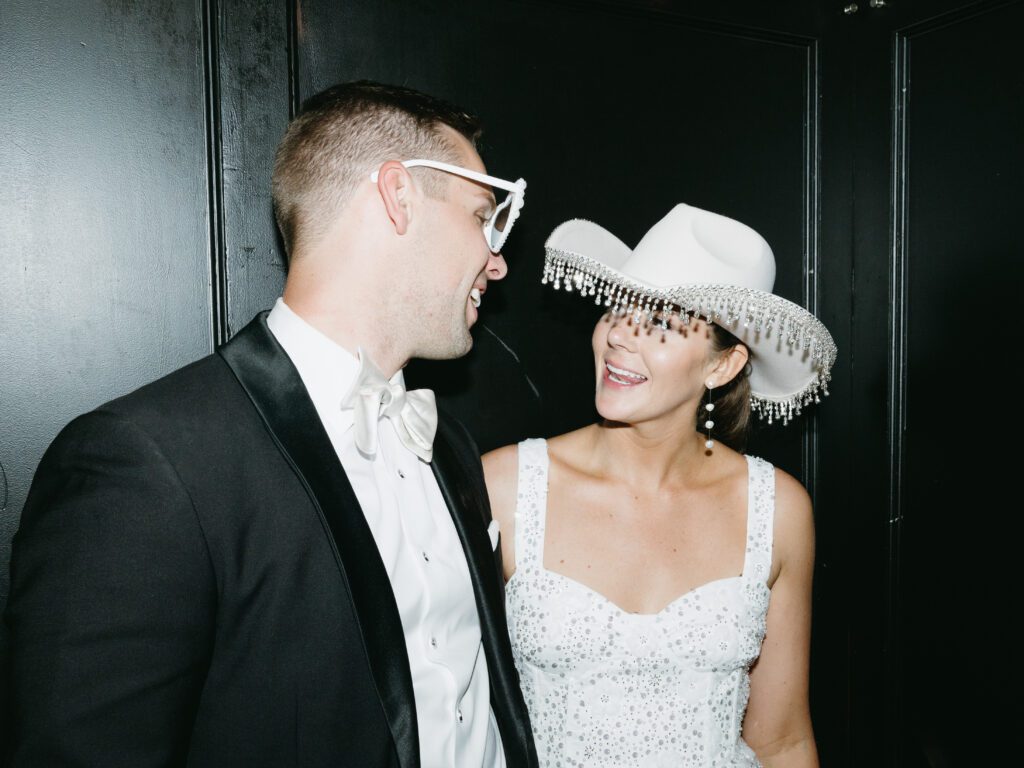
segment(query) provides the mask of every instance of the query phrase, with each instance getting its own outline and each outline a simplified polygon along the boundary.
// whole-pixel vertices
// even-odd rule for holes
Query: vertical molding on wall
[[[300,0],[286,0],[287,24],[289,109],[289,120],[297,114],[301,103],[298,81],[300,63],[299,58],[300,33],[302,22]]]
[[[907,125],[910,78],[910,38],[905,32],[897,32],[894,37],[892,91],[891,106],[893,115],[890,165],[891,187],[889,306],[888,396],[889,468],[890,506],[888,518],[888,569],[886,585],[886,607],[884,651],[886,680],[901,681],[900,583],[901,579],[900,541],[903,519],[902,472],[905,456],[904,436],[906,397],[905,377],[907,348],[907,260],[906,237],[908,218],[907,182],[908,164]],[[888,685],[885,705],[886,743],[897,746],[889,753],[895,767],[902,763],[899,747],[902,728],[902,685]]]
[[[9,497],[9,486],[6,473],[2,463],[0,463],[0,514],[1,514],[7,511],[7,505]]]
[[[229,336],[227,296],[227,267],[225,261],[225,230],[223,198],[223,170],[220,51],[221,25],[219,0],[203,0],[203,45],[205,84],[205,110],[207,141],[208,193],[211,263],[210,267],[211,317],[212,340],[214,349],[227,341]]]
[[[292,42],[290,14],[294,8],[294,0],[214,0],[217,10],[210,17],[217,66],[214,79],[216,103],[210,110],[219,148],[217,179],[220,235],[219,287],[222,297],[220,343],[226,341],[261,312],[270,308],[284,288],[285,264],[273,214],[271,187],[274,152],[288,122],[291,106],[290,61]]]
[[[804,182],[803,214],[805,231],[804,236],[803,291],[805,304],[809,311],[817,315],[820,302],[820,252],[819,229],[821,192],[820,183],[820,122],[819,118],[820,68],[819,46],[815,39],[807,42],[806,54],[807,58],[805,87]],[[817,409],[813,409],[805,421],[802,462],[804,469],[803,483],[809,489],[816,508],[818,461],[818,428]]]

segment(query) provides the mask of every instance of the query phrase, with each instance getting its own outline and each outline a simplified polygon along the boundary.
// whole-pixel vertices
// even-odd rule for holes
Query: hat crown
[[[771,293],[774,284],[775,264],[773,252],[764,238],[747,225],[725,216],[683,204],[678,204],[648,231],[619,269],[648,284],[660,287],[706,284],[737,286]]]

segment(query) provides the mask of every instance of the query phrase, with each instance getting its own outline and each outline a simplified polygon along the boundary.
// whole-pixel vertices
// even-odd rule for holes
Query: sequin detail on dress
[[[770,571],[774,509],[774,468],[760,458],[748,457],[748,511],[746,552],[742,575],[708,582],[680,596],[657,614],[629,614],[587,586],[542,567],[546,510],[548,458],[546,441],[534,438],[520,443],[515,536],[516,570],[506,588],[506,606],[514,656],[530,716],[542,768],[757,768],[760,763],[739,735],[749,695],[749,667],[758,656],[763,638],[770,593],[766,583]]]

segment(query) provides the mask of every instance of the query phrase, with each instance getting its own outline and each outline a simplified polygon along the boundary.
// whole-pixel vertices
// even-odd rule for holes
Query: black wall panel
[[[902,278],[895,348],[901,352],[903,429],[899,443],[903,473],[896,511],[903,522],[899,549],[900,623],[905,765],[989,765],[999,763],[1006,746],[985,736],[1010,720],[992,705],[1005,685],[998,643],[1013,641],[1000,628],[1008,600],[1019,605],[1012,589],[1018,574],[1018,546],[1005,526],[1018,515],[1017,454],[999,446],[1017,443],[1021,422],[1009,365],[1019,357],[1016,342],[1002,330],[1012,326],[1024,280],[1024,251],[1019,234],[1024,198],[1024,66],[1016,50],[1024,20],[1024,5],[1014,4],[979,14],[963,14],[903,30],[898,37],[898,71],[907,89],[900,99],[903,179],[895,265]],[[949,701],[977,702],[956,712]]]
[[[210,228],[203,97],[205,80],[202,3],[169,1],[140,3],[66,0],[45,3],[5,0],[0,15],[0,269],[3,317],[0,323],[0,460],[9,484],[5,509],[0,514],[0,603],[7,595],[9,545],[32,474],[48,443],[69,419],[212,350]]]
[[[271,307],[284,285],[285,263],[273,218],[270,186],[274,150],[288,123],[294,92],[290,67],[295,8],[288,2],[254,3],[243,0],[221,0],[211,26],[216,36],[210,55],[218,64],[211,77],[217,96],[211,122],[220,155],[213,167],[219,171],[219,203],[222,244],[220,277],[223,301],[223,341],[248,323],[258,311]]]

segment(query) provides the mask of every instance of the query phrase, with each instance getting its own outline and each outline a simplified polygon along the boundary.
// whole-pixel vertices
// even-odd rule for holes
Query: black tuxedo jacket
[[[72,422],[51,445],[37,471],[13,547],[11,593],[5,617],[10,634],[9,679],[8,762],[14,766],[288,766],[414,767],[420,764],[414,696],[401,622],[385,568],[350,484],[296,370],[260,315],[220,351]],[[464,548],[471,574],[491,683],[491,701],[509,766],[537,765],[526,709],[514,669],[504,613],[499,554],[492,551],[486,529],[491,516],[475,446],[460,424],[441,415],[432,466]]]

